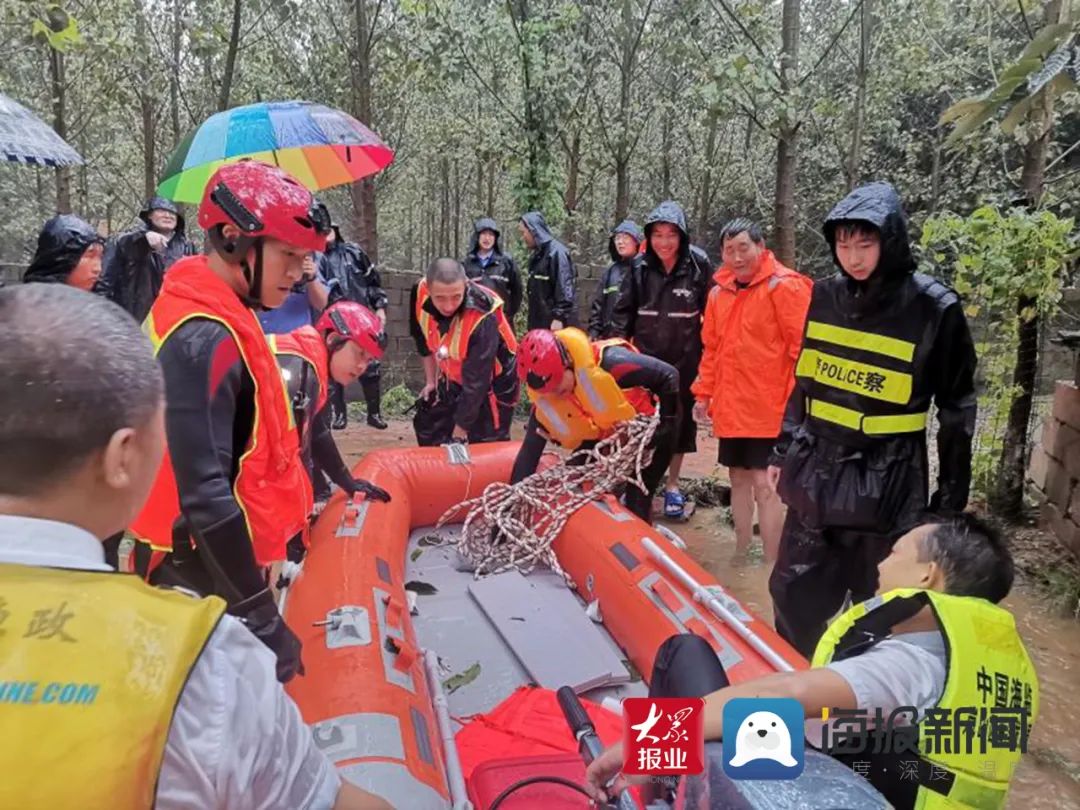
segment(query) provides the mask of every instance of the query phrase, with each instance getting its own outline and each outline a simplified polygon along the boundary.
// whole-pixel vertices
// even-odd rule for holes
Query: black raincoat
[[[632,236],[639,245],[644,237],[642,230],[634,221],[627,219],[614,228],[610,235],[609,250],[612,262],[600,277],[590,308],[588,332],[593,340],[611,337],[611,322],[623,278],[633,265],[636,256],[626,259],[621,257],[615,247],[615,238],[617,234],[624,233]]]
[[[336,238],[318,260],[318,269],[328,286],[330,304],[342,300],[348,300],[367,307],[373,311],[387,308],[388,298],[382,287],[379,273],[364,250],[356,243],[343,240],[337,225],[333,226]]]
[[[152,197],[139,213],[139,222],[134,228],[121,234],[107,246],[103,262],[103,272],[100,284],[102,291],[140,322],[144,320],[161,289],[164,273],[179,259],[197,253],[194,245],[187,239],[185,220],[174,203],[161,197]],[[177,215],[177,225],[165,248],[160,252],[153,250],[145,238],[148,231],[154,230],[150,221],[150,213],[155,210],[169,211]]]
[[[32,262],[23,275],[23,282],[66,283],[68,277],[78,264],[87,247],[104,241],[93,227],[77,216],[64,214],[52,218],[45,223],[38,237],[37,248]]]
[[[493,291],[503,299],[507,318],[513,323],[515,317],[521,306],[523,292],[520,274],[512,257],[504,252],[500,243],[501,234],[494,219],[482,218],[475,222],[468,256],[462,262],[468,277]],[[495,244],[486,264],[480,259],[478,241],[480,233],[485,230],[491,230],[495,235]]]
[[[796,380],[772,462],[783,467],[778,492],[789,508],[782,536],[779,557],[770,580],[778,631],[804,654],[809,654],[850,590],[855,602],[872,596],[877,586],[876,565],[887,555],[895,539],[918,522],[925,508],[961,511],[967,504],[971,472],[971,448],[976,412],[974,345],[958,295],[939,281],[915,271],[902,204],[893,187],[885,183],[872,183],[856,189],[830,212],[823,230],[835,256],[835,228],[845,222],[870,223],[881,235],[881,259],[869,279],[859,282],[843,271],[814,285]],[[932,401],[937,410],[939,471],[936,490],[931,498],[925,422]]]
[[[560,321],[564,327],[577,325],[576,294],[577,279],[574,265],[568,249],[563,243],[555,239],[540,212],[532,211],[523,215],[521,220],[535,238],[535,244],[529,257],[527,290],[528,298],[528,329],[550,329],[553,321]]]
[[[644,228],[646,240],[655,223],[675,224],[681,235],[680,253],[672,273],[666,273],[660,260],[650,247],[635,261],[630,273],[625,273],[611,319],[611,335],[631,339],[639,350],[666,362],[678,369],[683,388],[687,391],[696,376],[702,353],[701,327],[712,271],[707,254],[690,243],[684,211],[676,202],[668,201],[662,203],[647,216]]]

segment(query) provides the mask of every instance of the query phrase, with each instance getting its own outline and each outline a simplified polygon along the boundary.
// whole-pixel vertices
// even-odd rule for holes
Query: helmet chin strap
[[[243,271],[244,277],[248,284],[248,293],[241,297],[244,304],[251,309],[265,310],[261,300],[261,287],[263,275],[263,248],[264,242],[262,238],[256,238],[252,246],[256,256],[253,271],[245,256],[240,265]]]

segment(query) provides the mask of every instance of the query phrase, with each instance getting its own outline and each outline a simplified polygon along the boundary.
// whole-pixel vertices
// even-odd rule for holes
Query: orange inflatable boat
[[[640,674],[649,675],[658,646],[673,633],[693,633],[709,640],[733,683],[808,664],[794,650],[732,597],[681,549],[677,537],[644,524],[608,495],[573,514],[553,548],[576,590],[546,570],[523,577],[514,571],[477,581],[456,556],[453,528],[429,529],[446,510],[509,476],[519,443],[471,446],[464,462],[446,447],[371,452],[354,473],[392,492],[392,503],[334,498],[313,527],[310,552],[281,599],[284,616],[302,641],[306,674],[287,686],[320,746],[349,780],[383,796],[396,807],[413,809],[467,807],[476,761],[463,765],[455,742],[487,713],[524,687],[564,679],[594,703],[647,692]]]

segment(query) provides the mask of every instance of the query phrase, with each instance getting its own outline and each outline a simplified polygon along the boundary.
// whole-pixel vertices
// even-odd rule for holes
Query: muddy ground
[[[1080,621],[1060,599],[1047,594],[1047,587],[1073,575],[1069,567],[1076,564],[1044,535],[1032,528],[1012,533],[1021,579],[1005,604],[1013,612],[1040,677],[1042,699],[1028,754],[1015,775],[1007,807],[1011,810],[1080,810]],[[748,565],[733,567],[734,537],[726,508],[702,506],[687,523],[669,524],[686,542],[692,555],[750,609],[771,623],[772,607],[767,585],[769,571],[756,548]],[[351,465],[367,451],[381,447],[410,447],[416,443],[410,422],[395,419],[386,431],[377,431],[354,419],[346,430],[336,434],[340,448]],[[712,476],[724,481],[724,470],[716,466],[716,441],[699,434],[698,453],[687,458],[682,473],[684,477],[697,478]]]

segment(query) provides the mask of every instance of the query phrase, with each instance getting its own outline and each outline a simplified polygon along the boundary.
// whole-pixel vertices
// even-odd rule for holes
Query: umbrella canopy
[[[252,104],[215,114],[186,136],[170,158],[158,189],[159,194],[176,202],[198,203],[209,179],[222,163],[245,158],[260,160],[286,170],[313,191],[353,182],[382,170],[393,161],[393,152],[367,127],[345,112],[301,100]]]
[[[0,152],[7,161],[54,167],[84,164],[84,159],[49,126],[23,106],[5,95],[0,94]]]

